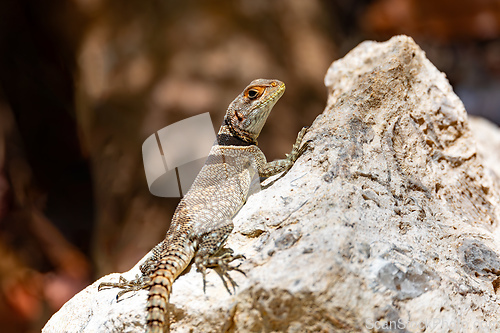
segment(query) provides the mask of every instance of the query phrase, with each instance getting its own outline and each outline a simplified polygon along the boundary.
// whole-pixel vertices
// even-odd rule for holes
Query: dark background
[[[435,65],[445,73],[470,114],[480,115],[500,124],[500,1],[432,0],[238,0],[181,1],[65,0],[1,0],[0,5],[0,325],[2,332],[37,332],[51,315],[70,297],[103,274],[127,270],[163,237],[178,199],[156,198],[149,194],[142,164],[141,145],[150,134],[172,123],[203,112],[210,112],[214,124],[218,126],[229,103],[252,80],[259,77],[280,79],[287,84],[287,91],[273,112],[259,140],[269,160],[282,157],[290,148],[299,129],[310,124],[323,109],[326,99],[323,78],[330,64],[366,39],[383,41],[402,33],[412,36]]]

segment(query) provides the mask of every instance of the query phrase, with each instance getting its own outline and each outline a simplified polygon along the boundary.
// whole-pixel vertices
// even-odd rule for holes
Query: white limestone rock
[[[481,117],[469,117],[469,124],[476,140],[478,153],[482,159],[488,171],[493,171],[494,175],[492,176],[497,178],[495,182],[500,182],[500,130],[498,126],[491,122]]]
[[[488,332],[500,330],[500,307],[497,292],[500,285],[499,182],[478,150],[463,106],[446,79],[426,58],[424,52],[407,36],[397,36],[384,43],[364,42],[330,67],[325,79],[329,94],[327,108],[313,123],[306,137],[313,147],[299,159],[293,169],[271,187],[252,196],[234,220],[235,229],[228,241],[228,246],[247,257],[241,267],[248,275],[231,274],[239,285],[235,295],[228,295],[215,271],[208,274],[207,292],[203,295],[201,274],[192,269],[174,283],[171,301],[171,332],[369,332],[389,330],[396,332]],[[128,295],[120,302],[115,301],[116,289],[97,292],[97,285],[102,281],[117,280],[118,274],[101,279],[74,297],[47,323],[42,332],[142,332],[145,319],[146,290]],[[130,278],[139,272],[136,266],[126,277]]]

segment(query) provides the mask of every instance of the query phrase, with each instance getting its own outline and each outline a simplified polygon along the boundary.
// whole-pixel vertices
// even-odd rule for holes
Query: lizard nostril
[[[235,115],[239,122],[240,120],[240,123],[243,119],[243,116],[238,112],[236,110]]]

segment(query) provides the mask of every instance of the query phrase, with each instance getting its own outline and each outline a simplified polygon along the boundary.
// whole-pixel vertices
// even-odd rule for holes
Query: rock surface
[[[478,154],[482,159],[484,164],[487,168],[487,172],[493,172],[492,178],[496,178],[496,183],[500,183],[500,130],[497,125],[483,118],[482,117],[469,117],[470,126],[476,140]]]
[[[499,184],[498,170],[489,167],[495,152],[482,145],[477,148],[464,107],[445,78],[426,58],[424,52],[408,37],[398,36],[385,43],[364,42],[330,67],[325,79],[329,92],[328,103],[324,112],[314,121],[306,138],[313,140],[311,149],[302,156],[291,171],[269,188],[253,195],[235,219],[235,229],[228,241],[228,246],[247,257],[241,267],[248,275],[231,274],[239,285],[235,295],[228,295],[215,272],[208,273],[207,292],[203,295],[201,275],[193,269],[175,281],[170,306],[173,332],[377,332],[490,332],[500,329],[499,289],[500,285]],[[42,332],[143,332],[147,291],[131,294],[116,302],[116,289],[97,292],[97,285],[102,281],[118,280],[119,274],[112,274],[101,279],[78,294],[57,312],[46,325]],[[136,266],[124,276],[130,279],[139,272]],[[498,138],[498,130],[491,130],[492,136]]]

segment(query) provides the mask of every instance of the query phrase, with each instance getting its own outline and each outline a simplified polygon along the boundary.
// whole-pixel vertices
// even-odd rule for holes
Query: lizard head
[[[229,106],[224,119],[225,123],[230,129],[233,134],[238,136],[242,140],[255,143],[274,105],[283,94],[285,90],[285,84],[279,80],[267,79],[258,79],[251,82],[243,91]]]

